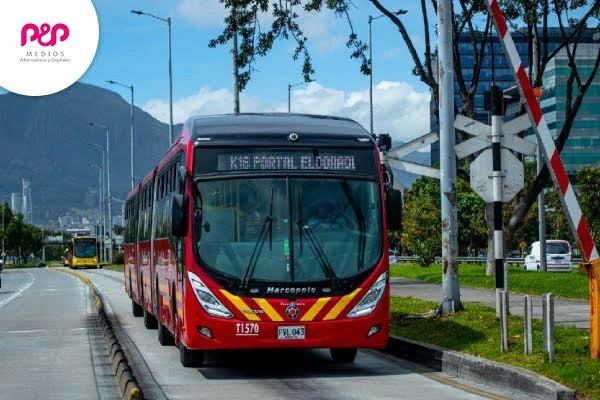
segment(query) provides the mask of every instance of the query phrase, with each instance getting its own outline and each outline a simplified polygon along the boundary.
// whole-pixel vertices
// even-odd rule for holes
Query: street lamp
[[[130,138],[130,165],[131,185],[132,190],[135,184],[134,173],[134,137],[135,133],[134,114],[134,85],[127,85],[111,80],[106,81],[111,84],[121,86],[130,89],[131,95],[131,106],[130,127],[131,131]]]
[[[98,176],[99,192],[99,209],[98,220],[99,224],[103,218],[102,205],[102,198],[103,176],[103,168],[94,163],[87,163],[90,167],[98,169],[99,177]],[[102,236],[102,240],[100,242],[100,262],[104,261],[104,233],[105,229],[104,227],[104,223],[102,223],[102,228],[101,232]]]
[[[138,10],[131,10],[131,13],[138,15],[146,15],[156,19],[167,23],[168,27],[168,58],[169,80],[169,98],[170,112],[169,141],[169,148],[173,141],[173,107],[172,84],[172,68],[171,35],[171,17],[162,18],[155,15]]]
[[[105,197],[104,190],[105,192],[105,173],[106,169],[105,162],[105,147],[98,144],[92,143],[88,143],[88,144],[97,148],[101,151],[102,159],[102,172],[101,176],[100,197],[100,211],[101,219],[99,222],[102,227],[102,232],[105,232],[106,224],[106,206],[104,201]],[[104,252],[102,254],[103,258],[106,258]]]
[[[369,93],[370,115],[370,132],[372,136],[374,134],[373,113],[373,69],[372,46],[372,21],[386,16],[384,13],[380,15],[375,17],[369,15],[368,19],[369,29],[369,62],[370,66],[369,79]],[[394,13],[394,15],[399,15],[406,14],[407,10],[401,9]]]
[[[106,142],[107,140],[106,149],[106,154],[107,180],[107,188],[108,210],[109,238],[110,242],[109,260],[112,264],[112,220],[111,197],[111,191],[110,168],[110,152],[109,131],[109,127],[91,122],[88,125],[100,128],[105,129],[106,133]]]
[[[311,79],[311,80],[299,82],[294,84],[288,84],[288,113],[292,112],[291,111],[291,88],[299,85],[315,81]]]

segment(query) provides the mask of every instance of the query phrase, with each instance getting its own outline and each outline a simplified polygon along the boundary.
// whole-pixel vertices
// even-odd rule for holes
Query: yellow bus
[[[65,261],[65,266],[68,266],[73,269],[80,268],[101,268],[98,261],[97,240],[93,237],[75,237],[68,243],[67,254]]]

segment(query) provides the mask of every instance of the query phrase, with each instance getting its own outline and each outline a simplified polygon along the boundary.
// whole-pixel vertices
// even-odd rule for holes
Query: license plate
[[[296,340],[305,339],[305,326],[279,326],[278,329],[278,340]]]

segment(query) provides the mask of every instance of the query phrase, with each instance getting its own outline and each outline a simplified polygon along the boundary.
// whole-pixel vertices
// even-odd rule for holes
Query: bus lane
[[[179,361],[179,353],[174,346],[163,347],[158,343],[156,330],[145,329],[142,318],[132,317],[131,300],[125,293],[122,273],[106,270],[89,271],[85,272],[104,298],[106,310],[119,331],[126,336],[125,343],[121,340],[138,375],[138,382],[147,398],[166,399],[196,399],[200,398],[257,400],[272,399],[409,399],[413,400],[437,398],[450,399],[483,399],[480,393],[464,387],[459,388],[432,378],[420,366],[374,351],[359,351],[354,364],[335,364],[330,359],[328,350],[267,350],[245,351],[216,351],[208,354],[205,364],[200,368],[184,368]]]

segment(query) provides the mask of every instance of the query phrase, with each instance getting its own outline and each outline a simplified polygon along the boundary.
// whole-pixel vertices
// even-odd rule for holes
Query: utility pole
[[[452,22],[452,0],[438,0],[437,5],[438,44],[439,54],[438,60],[439,90],[439,121],[440,143],[440,173],[442,236],[442,267],[443,271],[442,282],[443,298],[439,313],[451,313],[461,309],[458,270],[458,245],[457,241],[458,229],[456,205],[456,156],[454,148],[455,142],[453,80],[454,70],[453,65]]]
[[[240,111],[239,86],[238,75],[239,72],[237,63],[238,53],[238,37],[236,16],[235,7],[232,7],[232,14],[234,26],[232,42],[233,72],[234,88],[234,111],[235,115],[239,115]]]

